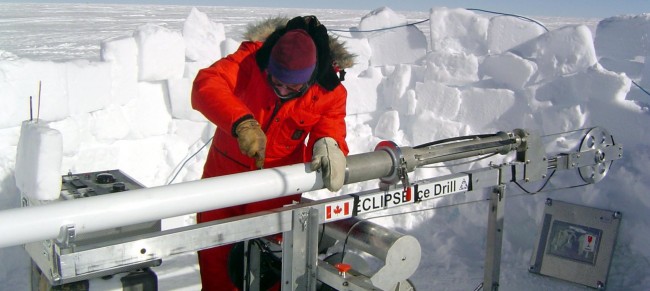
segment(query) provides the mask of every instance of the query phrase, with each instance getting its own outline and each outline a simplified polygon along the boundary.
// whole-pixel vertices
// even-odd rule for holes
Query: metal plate
[[[585,182],[590,183],[596,183],[605,177],[613,161],[604,161],[605,159],[604,154],[605,148],[614,145],[613,137],[604,129],[599,127],[595,127],[588,132],[581,143],[580,151],[597,150],[597,152],[594,165],[580,167],[579,170],[580,175]]]
[[[557,278],[577,283],[594,288],[605,289],[610,264],[621,218],[620,212],[600,209],[577,205],[555,200],[548,199],[546,205],[541,228],[539,234],[539,241],[533,252],[531,260],[530,272]]]

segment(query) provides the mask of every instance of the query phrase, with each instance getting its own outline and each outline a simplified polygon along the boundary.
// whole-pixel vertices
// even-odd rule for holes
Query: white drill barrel
[[[288,166],[230,175],[164,186],[140,189],[79,199],[62,201],[44,205],[5,210],[0,213],[0,248],[28,243],[57,237],[61,228],[67,225],[73,225],[77,234],[90,232],[163,219],[176,216],[265,200],[324,188],[320,173],[309,171],[309,164],[297,164]]]

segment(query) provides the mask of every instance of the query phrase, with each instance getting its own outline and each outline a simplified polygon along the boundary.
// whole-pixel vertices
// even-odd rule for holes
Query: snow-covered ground
[[[396,12],[386,8],[373,11],[321,10],[215,7],[159,6],[67,4],[0,4],[0,88],[5,112],[0,116],[0,209],[19,207],[19,193],[14,176],[21,121],[29,119],[29,96],[38,96],[39,80],[42,84],[39,116],[44,124],[62,133],[60,171],[51,175],[119,168],[148,187],[167,184],[178,166],[208,140],[214,128],[189,107],[189,87],[197,70],[235,49],[247,24],[269,16],[315,14],[358,55],[357,64],[349,70],[344,83],[348,89],[348,141],[353,154],[372,150],[380,140],[392,140],[407,147],[451,137],[524,128],[544,135],[549,151],[572,151],[576,142],[554,134],[595,126],[605,127],[626,150],[623,159],[614,163],[607,177],[598,184],[527,195],[509,185],[506,206],[501,278],[501,290],[581,290],[587,287],[528,273],[528,268],[547,197],[624,213],[607,284],[609,290],[646,290],[650,284],[650,252],[647,247],[650,231],[647,166],[650,161],[650,137],[647,132],[649,97],[631,82],[650,88],[650,66],[645,66],[645,59],[650,53],[650,14],[594,19],[533,17],[551,30],[517,18],[457,9],[438,8],[417,12]],[[418,290],[474,290],[482,280],[487,228],[487,193],[479,192],[432,200],[413,209],[399,209],[404,213],[371,220],[417,237],[423,249],[421,265],[412,280]],[[169,259],[158,270],[161,290],[199,290],[196,264],[192,254]],[[28,287],[29,259],[20,246],[0,249],[0,290],[24,290]],[[466,165],[418,169],[411,179],[415,180],[489,165],[487,160]],[[174,183],[199,179],[206,152],[201,152],[183,168]],[[552,177],[547,190],[576,185],[574,176],[559,172]],[[376,181],[345,186],[343,194],[376,187]],[[378,32],[358,32],[426,20],[431,20],[414,26]],[[309,192],[309,197],[320,198],[333,195],[326,191]],[[168,221],[169,225],[191,223],[185,218]]]

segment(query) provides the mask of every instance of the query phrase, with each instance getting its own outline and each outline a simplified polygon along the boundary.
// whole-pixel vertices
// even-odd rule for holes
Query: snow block
[[[406,91],[411,85],[411,66],[402,64],[395,67],[394,71],[383,80],[379,86],[378,89],[380,101],[379,108],[388,108],[395,109],[402,112],[407,106],[403,98]]]
[[[223,56],[226,56],[235,52],[239,47],[241,43],[235,40],[230,38],[226,38],[220,45],[221,51]]]
[[[89,116],[85,115],[78,115],[74,117],[69,117],[62,120],[48,123],[49,127],[60,132],[63,137],[62,150],[64,157],[73,157],[78,153],[82,139],[88,141],[88,137],[81,137],[88,132],[83,127],[88,125],[88,120],[83,118],[77,118],[80,116]],[[64,166],[62,169],[66,169]]]
[[[514,106],[515,100],[514,91],[503,89],[493,89],[471,88],[470,89],[462,90],[460,95],[461,101],[459,113],[455,120],[463,123],[467,125],[475,132],[484,132],[487,130],[497,130],[493,127],[495,121],[499,119],[504,113],[508,111]]]
[[[397,27],[392,29],[366,33],[372,53],[370,60],[370,65],[377,66],[394,65],[404,63],[414,63],[425,56],[427,49],[427,43],[425,35],[416,26],[408,26],[404,27]],[[381,7],[362,17],[358,28],[363,31],[374,30],[407,24],[406,18],[398,14],[386,7]]]
[[[370,64],[370,60],[372,53],[369,42],[368,38],[353,38],[351,34],[341,33],[341,37],[345,39],[345,48],[351,53],[356,54],[355,60],[355,64],[350,68],[345,70],[350,74],[354,74],[354,71],[358,71],[360,72],[366,70]]]
[[[69,114],[73,115],[95,111],[103,108],[107,106],[111,99],[111,67],[110,63],[102,62],[92,62],[85,60],[77,60],[65,63],[69,105]]]
[[[494,16],[489,21],[487,33],[487,49],[490,54],[496,54],[507,51],[513,47],[536,37],[546,32],[543,27],[533,22],[522,20],[518,18],[510,16]]]
[[[410,125],[410,130],[412,134],[412,140],[414,145],[419,145],[438,140],[448,138],[459,136],[465,126],[463,123],[459,122],[442,119],[435,113],[428,110],[424,110],[416,115],[416,117]],[[434,126],[424,126],[426,125],[436,125]]]
[[[383,76],[380,69],[372,66],[357,76],[350,76],[346,75],[346,80],[344,83],[348,94],[346,110],[348,115],[355,114],[375,112],[377,109],[378,96],[377,95],[377,87],[382,80]]]
[[[416,26],[409,26],[405,27],[400,27],[389,30],[374,33],[368,37],[368,41],[371,48],[372,54],[370,58],[370,65],[379,66],[405,64],[412,64],[425,57],[427,50],[427,43],[425,35]]]
[[[61,189],[61,169],[63,145],[62,137],[60,132],[47,126],[46,122],[24,121],[22,124],[20,137],[17,150],[15,173],[16,185],[23,195],[33,200],[54,200],[59,198]]]
[[[381,140],[373,135],[373,129],[368,125],[368,121],[373,119],[370,114],[358,114],[352,115],[348,114],[345,119],[347,133],[346,140],[350,150],[350,154],[362,153],[374,150],[374,149]]]
[[[488,18],[461,8],[450,9],[444,8],[433,8],[430,12],[430,18],[431,50],[435,52],[462,53],[462,52],[479,56],[487,54],[487,34],[489,22]]]
[[[478,75],[482,78],[485,76],[491,77],[496,82],[504,85],[507,89],[518,90],[523,89],[535,72],[537,67],[535,63],[531,62],[509,52],[503,53],[503,54],[487,56],[479,66],[478,71]]]
[[[582,104],[592,101],[598,101],[608,103],[617,103],[622,104],[627,103],[626,96],[630,89],[631,82],[626,76],[605,70],[597,66],[593,66],[587,70],[576,74],[559,78],[543,85],[538,88],[535,93],[536,99],[540,101],[550,101],[554,106],[567,107]],[[561,96],[558,92],[562,92]]]
[[[607,57],[612,59],[633,60],[637,57],[645,57],[650,55],[650,47],[649,43],[650,35],[650,13],[635,15],[624,15],[606,18],[600,21],[597,25],[594,42],[595,49],[599,57]]]
[[[191,92],[193,83],[193,79],[182,78],[184,79],[171,79],[167,80],[167,83],[171,108],[171,114],[173,118],[190,120],[199,122],[202,121],[204,122],[208,120],[199,112],[193,109],[191,105]]]
[[[428,111],[431,112],[441,119],[451,120],[456,117],[460,109],[461,100],[460,97],[460,91],[456,88],[446,86],[440,83],[429,81],[430,82],[418,83],[416,85],[415,91],[417,99],[417,107],[416,112]]]
[[[463,52],[458,53],[440,52],[431,52],[427,55],[426,62],[426,68],[424,74],[424,81],[434,81],[444,83],[451,85],[464,85],[478,81],[478,60],[476,56],[471,54],[467,54]]]
[[[127,138],[130,132],[130,125],[127,121],[127,118],[121,106],[110,105],[106,109],[91,113],[92,125],[89,130],[91,135],[98,141],[105,143],[110,143]]]
[[[171,125],[170,134],[174,134],[184,141],[186,144],[191,145],[195,144],[200,147],[201,145],[205,144],[214,133],[215,127],[211,123],[207,122],[197,122],[189,120],[177,119],[172,119]]]
[[[376,136],[381,139],[388,140],[395,140],[399,139],[398,135],[400,126],[399,112],[395,110],[390,110],[385,112],[380,116],[377,124],[374,131],[375,135]]]
[[[38,115],[41,120],[48,121],[60,120],[69,116],[68,89],[64,63],[34,61],[23,59],[13,61],[0,61],[0,97],[3,101],[3,110],[0,116],[0,128],[7,128],[21,125],[23,120],[30,119],[30,95],[32,98],[32,117],[35,121]],[[41,84],[39,101],[39,82]],[[39,103],[40,101],[40,114],[39,111]]]
[[[124,105],[130,100],[137,97],[138,67],[138,47],[135,40],[132,36],[122,36],[108,39],[101,42],[101,59],[111,64],[111,104]]]
[[[407,24],[407,20],[405,16],[397,13],[391,9],[385,6],[376,9],[365,15],[361,19],[358,27],[360,31],[380,29],[387,27],[392,27]]]
[[[563,75],[572,74],[586,69],[597,63],[596,56],[592,39],[592,35],[588,27],[584,25],[573,25],[560,28],[544,34],[527,42],[513,48],[509,51],[523,58],[537,63],[538,73],[533,82],[541,81]]]
[[[139,27],[134,33],[134,37],[138,46],[139,51],[138,60],[140,81],[156,81],[174,78],[181,78],[184,72],[185,54],[185,44],[182,36],[180,33],[155,24],[146,24]]]
[[[634,60],[614,59],[607,57],[599,57],[598,61],[602,66],[608,70],[616,72],[620,72],[624,73],[629,77],[633,79],[641,79],[644,69],[644,60]],[[650,59],[650,57],[645,57],[644,59]]]
[[[123,108],[125,116],[131,130],[129,137],[138,139],[153,136],[168,134],[169,124],[171,120],[171,116],[168,111],[167,104],[167,90],[164,82],[159,82],[155,83],[149,82],[140,82],[139,87],[138,98],[133,100],[126,104]]]
[[[221,50],[221,44],[225,39],[225,29],[223,24],[212,22],[205,13],[200,12],[197,8],[193,7],[184,23],[182,32],[185,43],[185,56],[190,60],[204,63],[209,65],[223,56]]]

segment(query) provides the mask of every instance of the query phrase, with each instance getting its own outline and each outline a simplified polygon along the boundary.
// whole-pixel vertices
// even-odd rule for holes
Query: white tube
[[[162,219],[187,214],[255,202],[324,188],[320,173],[309,171],[309,164],[294,165],[236,174],[171,185],[140,189],[73,200],[61,201],[44,205],[0,211],[0,248],[28,243],[57,237],[62,226],[74,225],[76,234],[85,233]]]

